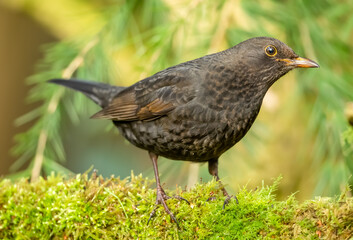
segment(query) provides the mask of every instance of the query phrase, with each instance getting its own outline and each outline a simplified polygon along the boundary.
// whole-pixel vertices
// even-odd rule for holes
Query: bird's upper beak
[[[293,66],[297,68],[317,68],[320,66],[317,63],[312,60],[306,58],[298,57],[297,58],[291,59],[287,58],[283,59],[279,59],[277,60],[285,62],[287,66]]]

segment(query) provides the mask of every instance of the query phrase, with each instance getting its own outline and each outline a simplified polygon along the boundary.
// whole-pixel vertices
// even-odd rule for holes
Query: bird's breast
[[[251,117],[246,117],[234,108],[234,112],[230,111],[219,112],[219,115],[215,116],[207,111],[197,110],[184,113],[176,111],[172,114],[150,121],[138,121],[122,123],[114,122],[125,138],[138,147],[168,158],[178,160],[197,161],[195,162],[206,161],[212,158],[218,157],[235,144],[246,134],[253,122],[257,114]]]

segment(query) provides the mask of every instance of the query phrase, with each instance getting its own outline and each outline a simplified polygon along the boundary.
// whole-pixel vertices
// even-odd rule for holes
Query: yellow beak
[[[317,63],[309,59],[300,57],[296,57],[298,58],[291,59],[285,58],[287,59],[278,59],[278,61],[282,61],[287,63],[285,64],[288,66],[293,66],[299,68],[317,68],[320,66]]]

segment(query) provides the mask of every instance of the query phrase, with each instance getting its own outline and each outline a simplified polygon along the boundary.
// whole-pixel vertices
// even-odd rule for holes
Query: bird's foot
[[[175,195],[172,197],[171,197],[167,195],[166,194],[162,188],[158,189],[157,187],[157,194],[156,205],[151,213],[147,223],[147,226],[154,215],[155,216],[158,205],[162,205],[167,213],[169,214],[172,220],[176,223],[178,228],[179,228],[179,224],[174,215],[169,209],[166,203],[166,200],[173,198],[180,200],[182,200],[190,204],[189,201],[182,197],[177,195]]]
[[[225,209],[225,206],[228,205],[232,198],[234,198],[235,199],[237,204],[239,204],[239,202],[235,194],[233,197],[233,195],[229,195],[227,191],[224,187],[220,180],[219,181],[221,191],[222,189],[223,195],[227,198],[224,201],[222,209]],[[216,197],[212,195],[214,194],[213,192],[211,197],[210,197],[206,200],[207,202],[209,201],[213,201],[217,198]]]
[[[216,200],[216,197],[214,196],[209,197],[206,201],[209,202],[207,201],[212,201]]]
[[[235,196],[230,195],[226,195],[225,194],[226,198],[224,201],[222,209],[225,209],[225,206],[228,205],[232,198],[234,198],[235,199],[237,204],[239,204],[239,202],[236,196],[234,195]],[[209,202],[207,201],[212,201],[216,200],[216,197],[214,196],[209,197],[206,201]]]
[[[226,205],[228,205],[231,199],[234,198],[235,199],[237,204],[239,204],[239,202],[236,196],[234,195],[235,196],[229,195],[228,195],[225,200],[223,204],[223,208],[222,209],[224,210]]]

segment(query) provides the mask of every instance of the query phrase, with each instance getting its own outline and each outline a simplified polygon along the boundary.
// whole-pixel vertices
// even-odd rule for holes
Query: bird
[[[125,138],[131,143],[137,147],[148,151],[153,166],[156,183],[156,203],[147,223],[155,214],[158,205],[162,205],[173,221],[178,223],[174,215],[169,209],[165,201],[170,198],[165,192],[160,183],[157,161],[159,156],[174,160],[178,160],[203,163],[207,161],[209,172],[219,183],[225,199],[223,207],[227,204],[232,197],[223,186],[218,175],[218,164],[220,156],[244,137],[254,122],[260,110],[264,96],[270,87],[281,77],[294,68],[319,68],[318,64],[312,60],[298,56],[289,46],[277,39],[268,37],[256,37],[245,40],[226,50],[208,55],[167,68],[158,72],[127,87],[117,86],[112,86],[108,84],[76,79],[51,79],[49,82],[61,85],[81,92],[100,106],[102,109],[90,118],[111,120]]]

